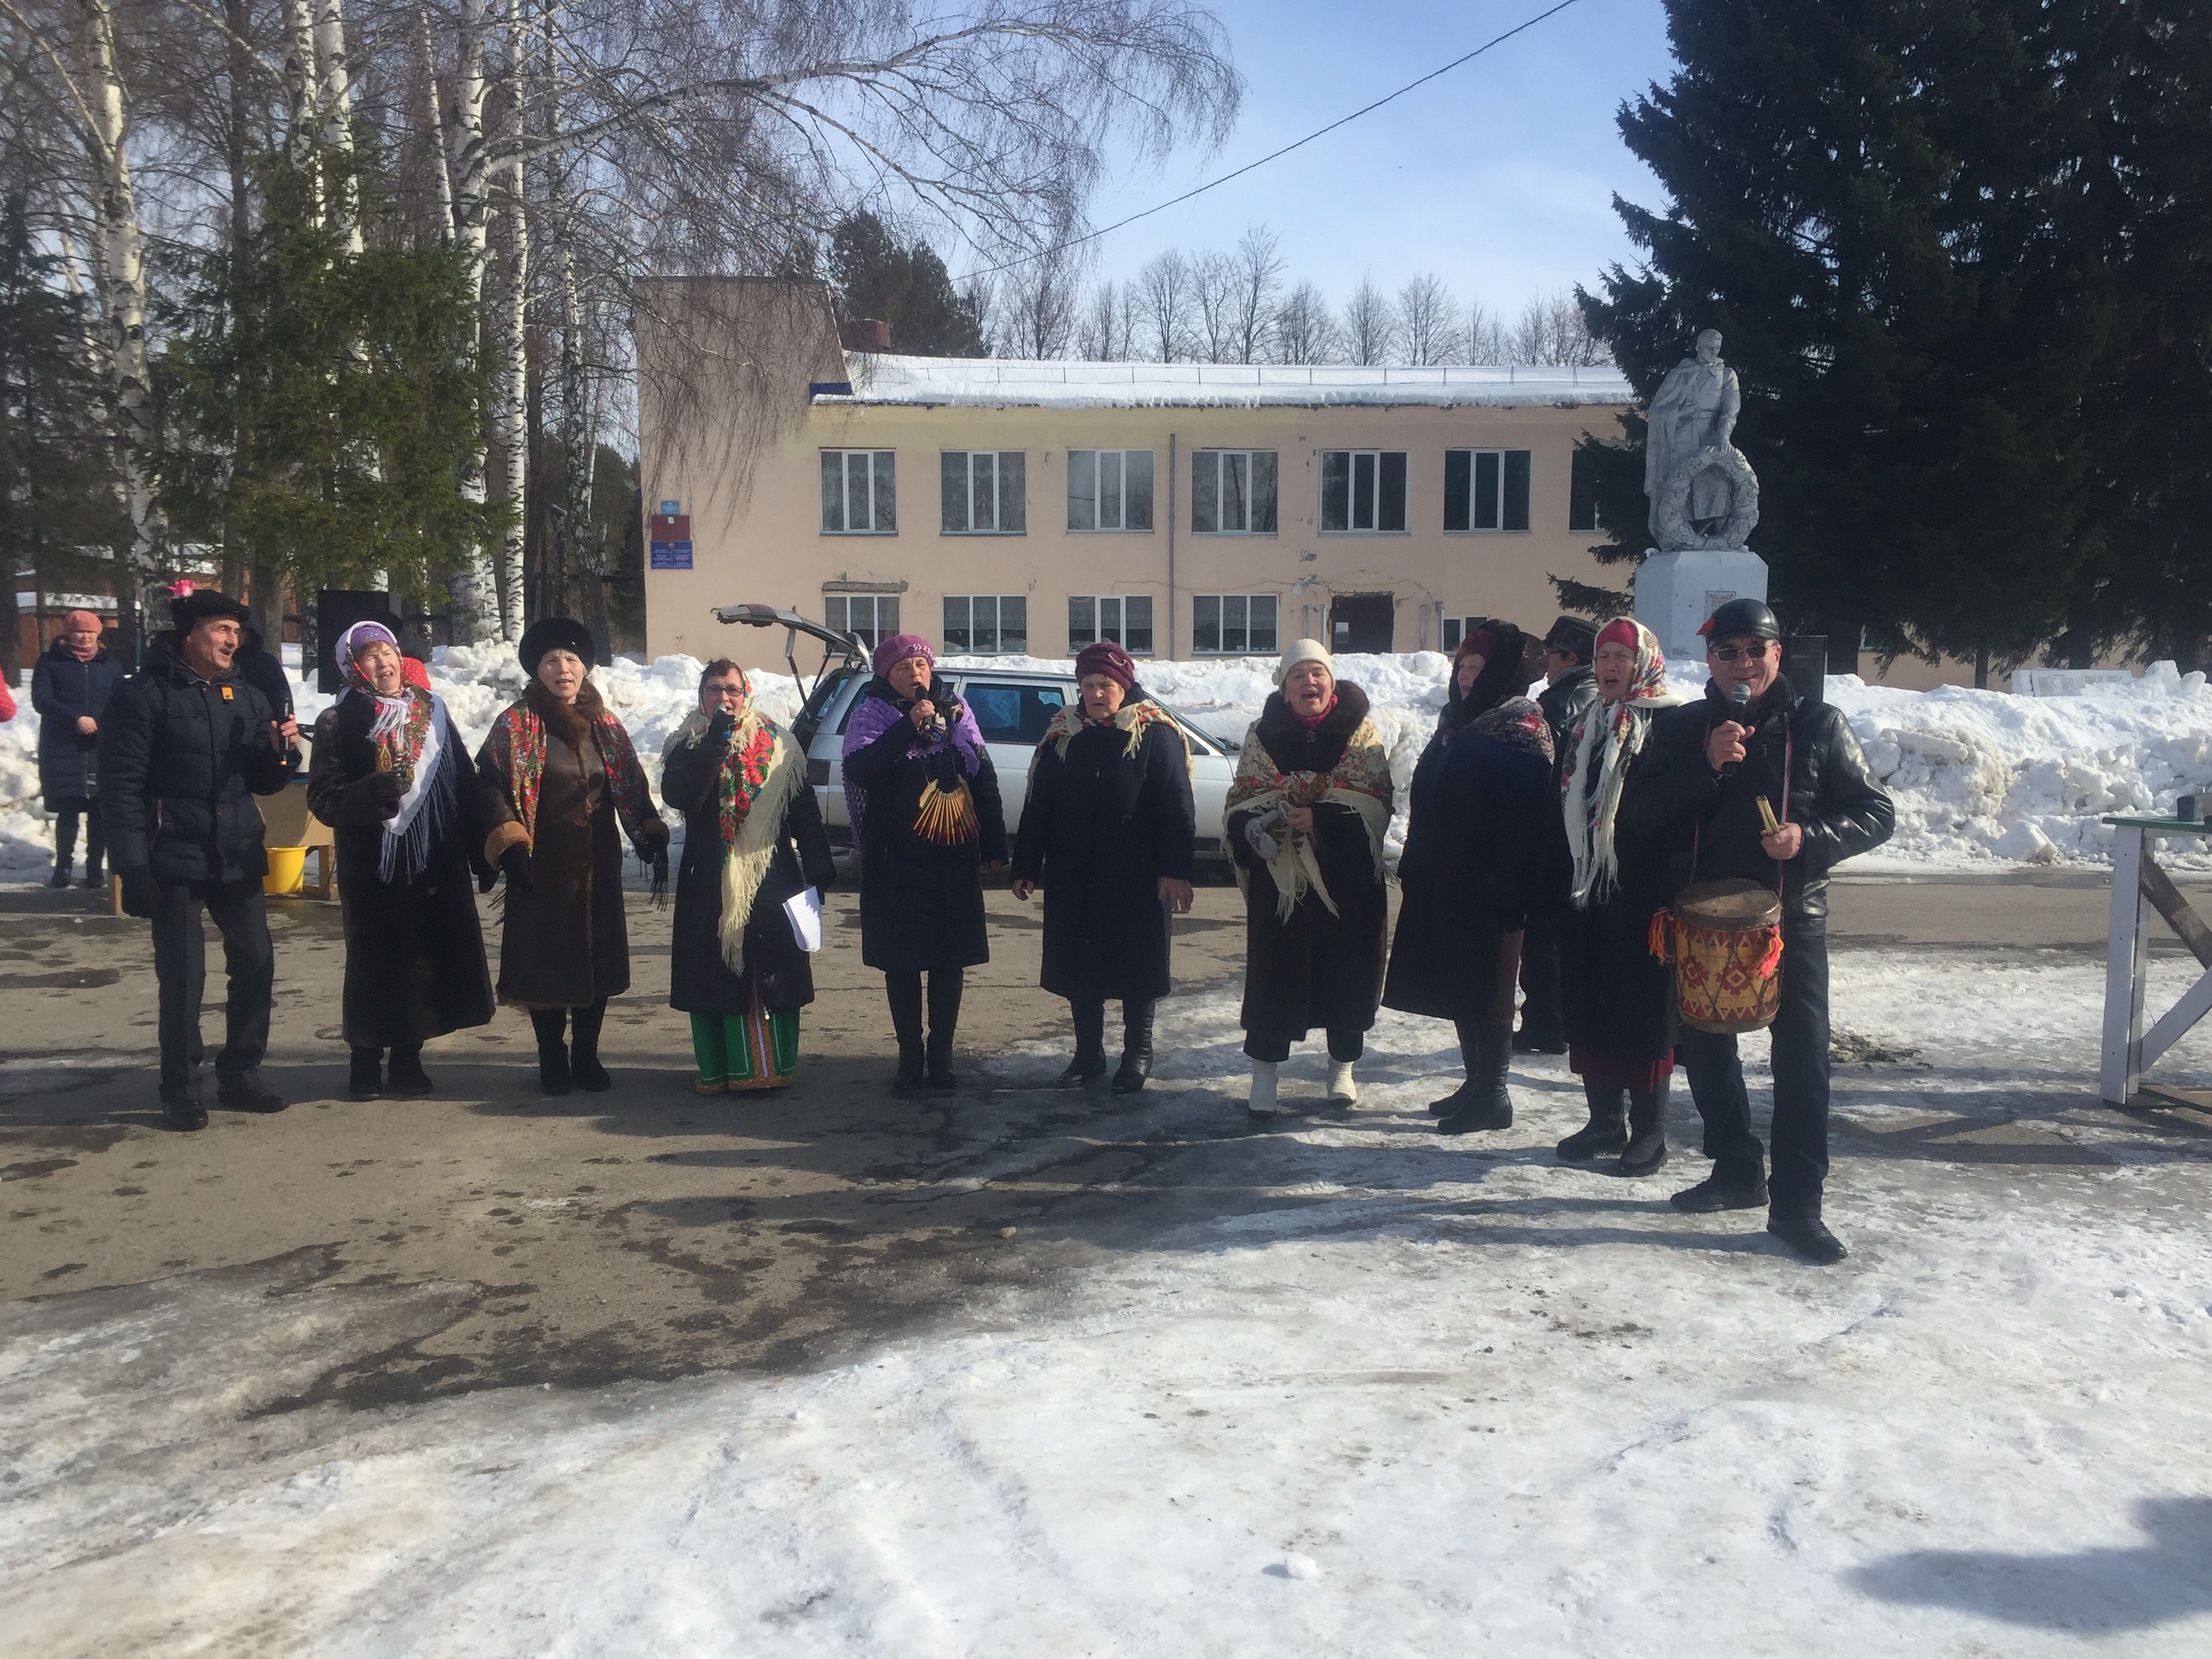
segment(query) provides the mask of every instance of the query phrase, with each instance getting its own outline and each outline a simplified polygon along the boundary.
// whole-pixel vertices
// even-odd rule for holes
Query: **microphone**
[[[1747,711],[1753,693],[1747,684],[1740,683],[1733,686],[1729,693],[1729,701],[1732,707],[1732,715],[1739,724],[1745,723],[1741,718]],[[1723,765],[1721,769],[1723,776],[1733,776],[1739,769],[1741,763],[1731,762]]]

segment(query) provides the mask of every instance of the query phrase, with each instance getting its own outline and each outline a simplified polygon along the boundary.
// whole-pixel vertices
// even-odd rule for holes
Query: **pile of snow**
[[[1897,834],[1877,858],[1914,866],[2109,861],[2112,833],[2103,815],[2171,811],[2177,793],[2212,787],[2212,692],[2201,672],[2184,676],[2160,662],[2136,679],[2083,686],[2075,696],[2043,699],[1955,687],[1918,692],[1869,684],[1850,675],[1829,678],[1826,698],[1846,716],[1897,805]],[[1449,659],[1435,652],[1340,656],[1339,674],[1366,690],[1402,801],[1389,841],[1394,856],[1404,835],[1403,799],[1416,762],[1443,705]],[[1239,741],[1273,689],[1271,657],[1145,664],[1145,685],[1209,733]],[[657,780],[661,745],[694,705],[701,662],[679,654],[642,664],[624,659],[594,672],[602,696],[628,726],[649,775]],[[0,729],[0,878],[25,879],[51,862],[52,821],[38,803],[37,718],[23,696],[18,718]],[[520,696],[524,677],[509,646],[489,645],[434,651],[430,678],[473,748],[503,708]],[[789,676],[752,671],[757,701],[774,719],[795,716],[801,691]],[[1070,659],[1001,656],[946,659],[949,668],[1073,673]],[[330,702],[299,672],[296,646],[285,647],[303,726]],[[2167,860],[2212,868],[2202,841],[2168,843]],[[1701,662],[1674,665],[1675,680],[1694,691],[1706,678]]]

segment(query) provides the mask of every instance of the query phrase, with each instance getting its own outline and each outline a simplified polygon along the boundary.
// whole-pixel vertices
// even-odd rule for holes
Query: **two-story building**
[[[1540,633],[1559,610],[1550,576],[1620,585],[1589,552],[1598,529],[1575,459],[1583,434],[1615,436],[1630,387],[1614,369],[1245,366],[933,359],[842,350],[826,294],[813,286],[736,278],[656,283],[638,320],[642,487],[654,544],[646,579],[648,648],[781,667],[781,639],[717,625],[711,607],[748,601],[796,609],[874,641],[895,631],[921,632],[947,653],[1066,656],[1097,638],[1115,640],[1134,655],[1182,659],[1272,653],[1301,635],[1353,652],[1451,648],[1469,617],[1503,617]]]

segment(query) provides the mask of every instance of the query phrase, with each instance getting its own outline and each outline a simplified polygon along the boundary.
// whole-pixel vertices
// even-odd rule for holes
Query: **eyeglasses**
[[[1761,660],[1768,654],[1768,642],[1763,641],[1751,647],[1741,647],[1721,646],[1712,647],[1710,653],[1716,660],[1725,663],[1733,663],[1740,659]]]

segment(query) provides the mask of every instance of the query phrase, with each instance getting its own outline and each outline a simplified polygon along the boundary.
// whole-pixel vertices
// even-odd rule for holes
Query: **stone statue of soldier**
[[[1708,450],[1732,451],[1732,436],[1741,404],[1737,374],[1720,358],[1721,334],[1708,328],[1697,335],[1694,357],[1682,361],[1666,376],[1648,405],[1644,489],[1651,504],[1650,528],[1660,549],[1680,544],[1679,532],[1672,535],[1662,523],[1662,498],[1668,484]],[[1701,535],[1711,535],[1737,510],[1737,488],[1724,471],[1710,467],[1697,471],[1687,479],[1686,520]]]

